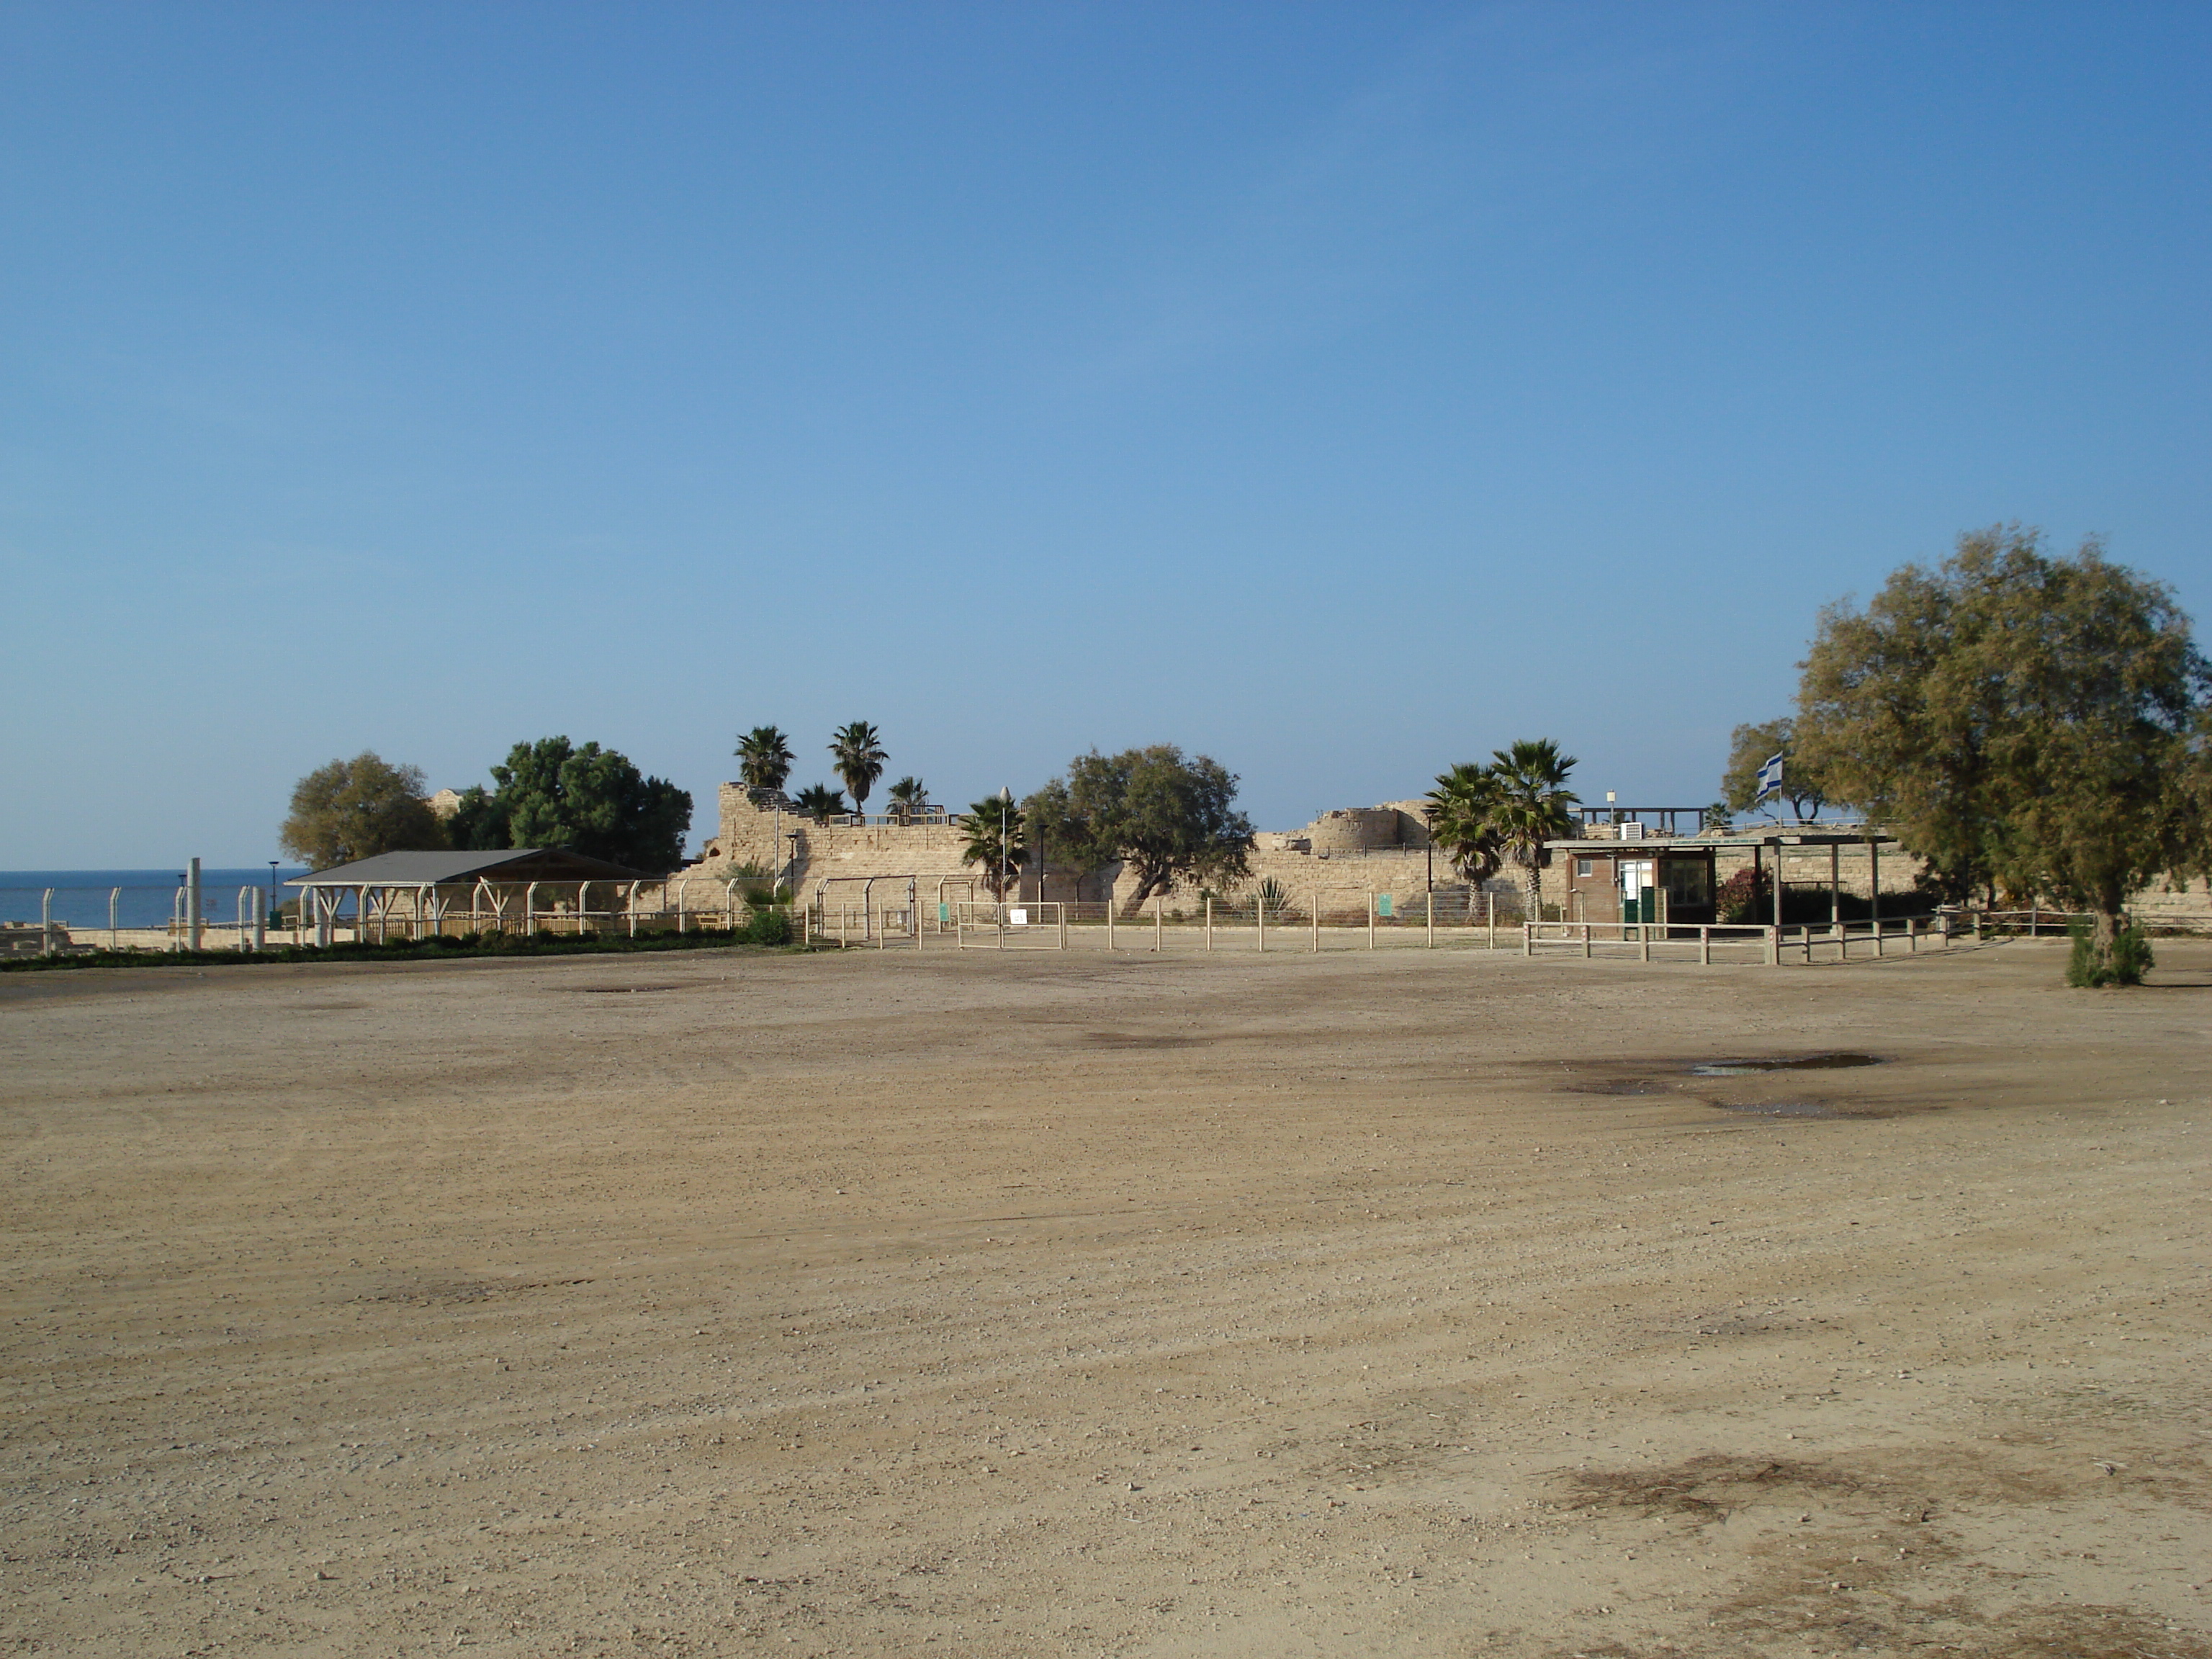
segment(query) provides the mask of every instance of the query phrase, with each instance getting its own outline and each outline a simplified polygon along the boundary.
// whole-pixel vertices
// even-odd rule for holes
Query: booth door
[[[1709,923],[1715,919],[1711,867],[1707,855],[1662,860],[1662,884],[1667,899],[1667,921],[1686,923]]]
[[[1649,922],[1657,921],[1655,886],[1656,872],[1654,861],[1648,860],[1623,860],[1619,866],[1621,891],[1621,916],[1624,922]]]

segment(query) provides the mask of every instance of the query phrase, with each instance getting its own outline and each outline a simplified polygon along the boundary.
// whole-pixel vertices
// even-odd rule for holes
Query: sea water
[[[166,928],[174,914],[185,871],[173,867],[165,869],[0,871],[0,921],[39,923],[46,890],[52,889],[52,921],[75,928],[104,928],[109,926],[110,896],[117,890],[116,925],[124,928]],[[237,922],[241,887],[270,888],[272,873],[265,864],[258,868],[204,869],[201,876],[203,921],[228,925]],[[278,903],[297,896],[297,890],[285,890],[283,881],[307,873],[305,866],[280,866],[276,872],[276,894]]]

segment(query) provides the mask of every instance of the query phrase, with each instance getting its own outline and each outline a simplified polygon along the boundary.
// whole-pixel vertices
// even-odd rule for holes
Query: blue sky
[[[1997,520],[2041,524],[2062,550],[2094,532],[2203,617],[2212,605],[2209,10],[2187,6],[1327,5],[111,7],[0,3],[0,867],[264,859],[297,776],[367,747],[460,786],[526,738],[597,738],[696,793],[696,846],[738,730],[767,720],[793,732],[809,782],[834,725],[866,717],[941,800],[1038,784],[1080,750],[1174,740],[1229,765],[1262,825],[1419,792],[1439,769],[1526,735],[1561,740],[1587,795],[1692,804],[1712,797],[1732,725],[1784,712],[1818,608]]]

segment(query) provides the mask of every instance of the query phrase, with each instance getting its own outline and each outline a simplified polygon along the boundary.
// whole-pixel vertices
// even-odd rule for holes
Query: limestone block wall
[[[978,869],[961,862],[966,836],[954,825],[820,825],[787,811],[781,815],[755,805],[741,785],[726,782],[719,791],[720,827],[700,860],[669,878],[690,889],[690,902],[719,903],[726,882],[739,867],[776,868],[776,836],[782,833],[800,899],[812,903],[824,890],[858,889],[856,878],[918,875],[933,900],[937,881],[975,878],[976,896],[983,894]],[[1317,886],[1334,889],[1322,901],[1328,910],[1363,910],[1367,888],[1390,894],[1400,912],[1425,892],[1429,870],[1425,831],[1413,801],[1326,813],[1302,831],[1263,833],[1256,836],[1250,878],[1238,893],[1273,879],[1303,914]],[[1048,868],[1043,897],[1128,905],[1141,884],[1134,872],[1115,864],[1078,879],[1072,871]],[[1166,907],[1195,915],[1203,899],[1197,886],[1187,884],[1167,895]],[[1440,889],[1462,885],[1441,861],[1434,872]],[[1030,872],[1018,884],[1021,897],[1037,898],[1037,878]]]
[[[966,837],[950,824],[881,825],[818,824],[801,815],[756,806],[741,784],[724,783],[719,792],[720,828],[701,859],[669,879],[720,895],[727,879],[741,867],[789,871],[801,900],[811,903],[831,878],[916,875],[927,878],[932,898],[937,879],[975,875],[975,869],[960,862]],[[782,859],[778,858],[777,835],[784,836]],[[859,883],[838,881],[835,887],[852,885],[857,896]]]

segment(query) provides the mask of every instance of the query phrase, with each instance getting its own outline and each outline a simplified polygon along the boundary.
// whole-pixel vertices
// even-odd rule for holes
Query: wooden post
[[[1255,916],[1258,930],[1258,949],[1260,953],[1265,954],[1265,899],[1264,890],[1255,890]]]
[[[1212,933],[1212,896],[1209,893],[1204,899],[1204,949],[1207,953],[1211,953]]]
[[[1875,931],[1878,939],[1880,932],[1880,897],[1881,894],[1878,843],[1870,838],[1868,843],[1870,869],[1870,916],[1875,925]]]
[[[1315,954],[1321,951],[1321,921],[1320,890],[1316,887],[1312,895],[1312,948]]]
[[[1699,961],[1701,965],[1711,965],[1711,927],[1701,925],[1699,928]]]
[[[1434,891],[1433,882],[1430,881],[1425,903],[1425,948],[1433,949],[1435,942],[1434,922]]]
[[[1840,936],[1841,927],[1840,914],[1840,844],[1831,842],[1831,884],[1832,908],[1831,921],[1832,930]]]
[[[1115,949],[1114,896],[1113,892],[1113,884],[1109,882],[1106,903],[1106,947],[1110,953]]]
[[[1370,951],[1376,948],[1376,896],[1374,890],[1368,890],[1367,902],[1368,915],[1367,919],[1368,947]]]
[[[1164,894],[1155,894],[1155,939],[1154,951],[1156,954],[1162,952],[1164,946]]]

